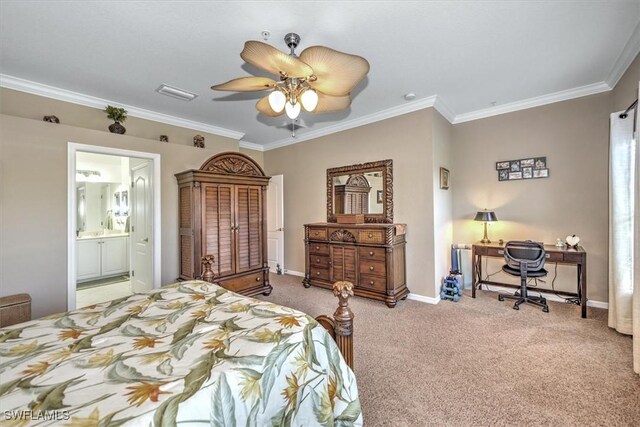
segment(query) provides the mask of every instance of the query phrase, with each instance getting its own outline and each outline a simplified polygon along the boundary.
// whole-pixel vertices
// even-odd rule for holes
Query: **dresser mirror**
[[[327,169],[327,222],[336,222],[336,214],[363,214],[367,223],[393,223],[393,175],[392,171],[393,163],[391,159],[386,160]]]

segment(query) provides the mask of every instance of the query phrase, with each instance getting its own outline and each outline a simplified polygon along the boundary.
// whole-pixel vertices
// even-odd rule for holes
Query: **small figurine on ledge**
[[[567,236],[566,238],[566,242],[567,246],[577,249],[577,247],[580,241],[580,238],[574,234],[570,236]]]

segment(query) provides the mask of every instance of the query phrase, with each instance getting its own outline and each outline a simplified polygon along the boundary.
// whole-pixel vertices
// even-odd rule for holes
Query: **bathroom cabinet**
[[[83,238],[77,240],[77,281],[82,282],[121,274],[129,273],[129,236],[123,236],[111,237],[107,236],[91,238]]]

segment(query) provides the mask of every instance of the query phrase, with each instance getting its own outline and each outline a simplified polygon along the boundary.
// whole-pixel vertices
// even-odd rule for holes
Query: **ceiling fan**
[[[212,86],[212,90],[246,92],[271,90],[270,94],[257,101],[256,107],[259,112],[271,117],[276,117],[285,113],[293,121],[299,116],[301,108],[308,112],[322,113],[339,111],[348,108],[351,103],[351,92],[366,75],[370,67],[366,59],[356,55],[347,54],[322,46],[312,46],[302,51],[299,56],[294,53],[300,41],[299,34],[288,33],[283,40],[290,49],[289,55],[261,41],[247,41],[240,55],[244,61],[264,71],[279,76],[279,81],[263,77],[247,77],[237,78],[224,83]]]

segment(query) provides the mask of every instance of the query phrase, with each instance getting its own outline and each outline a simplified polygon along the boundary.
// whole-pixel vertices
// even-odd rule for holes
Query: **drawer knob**
[[[319,257],[318,259],[317,257],[316,262],[319,263],[320,261]]]
[[[550,258],[550,254],[546,253],[548,254],[545,254],[546,259],[547,258]]]
[[[320,271],[317,271],[316,274],[317,275],[319,276],[320,275]]]
[[[373,250],[372,252],[371,250],[369,253],[369,256],[373,256],[374,254]]]
[[[373,271],[374,269],[373,265],[372,267],[371,265],[369,268],[370,271]]]
[[[369,283],[372,287],[374,285],[374,281],[370,281]]]
[[[261,280],[260,276],[259,278],[258,276],[256,279],[257,282],[260,282]]]
[[[368,236],[368,238],[373,238],[373,234],[371,233],[369,233]]]
[[[318,250],[321,248],[318,246],[316,246],[315,249]]]

